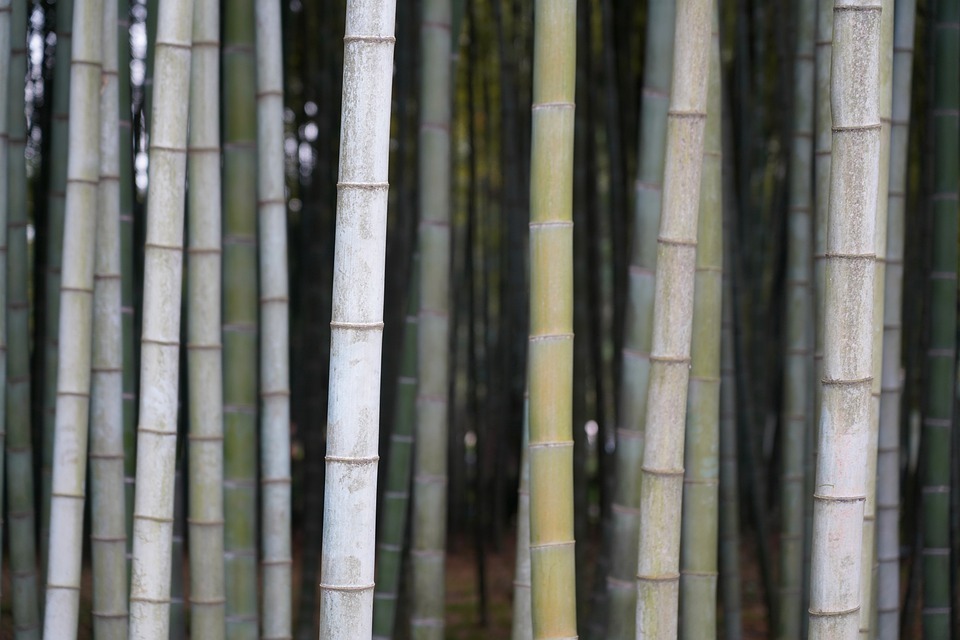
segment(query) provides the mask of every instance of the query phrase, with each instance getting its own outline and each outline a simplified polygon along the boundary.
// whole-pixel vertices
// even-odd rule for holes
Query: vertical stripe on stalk
[[[0,99],[0,414],[5,416],[7,363],[7,327],[6,312],[7,286],[6,282],[7,260],[7,222],[9,213],[8,188],[8,178],[9,124],[8,120],[9,100]],[[11,0],[0,0],[0,86],[9,92],[10,75],[10,42]],[[4,480],[3,461],[0,459],[0,496],[3,496]],[[6,426],[0,426],[0,450],[5,444]],[[0,544],[3,539],[3,520],[0,516]]]

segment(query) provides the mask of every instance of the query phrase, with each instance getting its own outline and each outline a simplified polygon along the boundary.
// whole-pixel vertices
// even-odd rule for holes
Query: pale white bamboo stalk
[[[895,5],[892,83],[897,89],[893,94],[891,110],[891,136],[887,226],[882,383],[878,445],[877,527],[878,585],[877,601],[878,613],[877,637],[881,640],[898,640],[900,627],[900,548],[899,541],[900,491],[900,401],[902,389],[901,361],[905,192],[907,188],[907,165],[916,5],[915,0],[897,0]]]
[[[6,416],[7,325],[5,312],[7,299],[6,283],[7,263],[7,224],[9,208],[8,197],[8,116],[9,108],[8,99],[0,99],[0,416]],[[0,0],[0,87],[8,91],[10,79],[10,36],[11,0]],[[0,495],[3,495],[5,473],[3,467],[4,461],[0,458]],[[5,430],[6,426],[5,422],[0,427],[0,451],[5,448]],[[0,517],[0,543],[2,543],[3,519]]]
[[[44,625],[44,638],[70,638],[76,635],[78,626],[91,370],[95,238],[98,204],[100,129],[101,42],[104,0],[79,0],[75,3],[72,30],[68,158],[59,334],[59,355],[51,502],[50,533]]]
[[[289,350],[289,313],[284,155],[281,12],[279,0],[256,0],[256,15],[258,197],[259,201],[260,337],[262,532],[263,597],[262,638],[291,638],[292,612],[291,494],[289,429],[290,425]]]
[[[150,153],[141,350],[140,397],[134,513],[134,530],[130,606],[130,635],[139,640],[166,639],[169,631],[170,589],[171,576],[179,365],[187,127],[193,15],[193,0],[160,0],[154,74],[158,81],[154,90]]]
[[[219,33],[220,3],[216,0],[194,0],[190,82],[188,158],[188,195],[187,350],[188,366],[189,456],[190,616],[192,637],[219,640],[226,636],[225,615],[223,471],[223,382],[221,328],[221,279],[222,275],[221,232],[220,95],[220,54]]]
[[[689,373],[699,201],[706,118],[712,0],[678,0],[676,9],[675,48],[667,138],[663,194],[658,245],[651,366],[646,416],[646,429],[641,486],[636,638],[673,640],[677,635],[679,587],[679,552],[683,480],[684,434]]]
[[[127,582],[123,426],[122,372],[120,213],[120,173],[119,115],[117,3],[107,0],[103,6],[101,91],[100,96],[100,178],[96,226],[94,278],[94,324],[93,331],[90,445],[91,485],[91,540],[94,593],[93,609],[94,633],[97,638],[121,640],[127,638]]]
[[[372,626],[380,386],[390,120],[396,0],[357,0],[348,4],[345,23],[343,89],[334,270],[323,543],[320,592],[320,636],[323,640],[370,638]]]
[[[874,287],[876,260],[874,252],[880,153],[879,85],[881,8],[877,0],[839,0],[834,7],[834,42],[831,75],[831,101],[833,129],[830,205],[825,272],[824,372],[814,507],[809,638],[852,639],[858,636],[861,601],[861,560],[872,410]]]

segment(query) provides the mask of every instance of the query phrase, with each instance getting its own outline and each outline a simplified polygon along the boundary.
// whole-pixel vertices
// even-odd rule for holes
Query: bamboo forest
[[[960,0],[405,0],[167,0],[0,0],[0,640],[101,640],[548,640],[960,640]]]

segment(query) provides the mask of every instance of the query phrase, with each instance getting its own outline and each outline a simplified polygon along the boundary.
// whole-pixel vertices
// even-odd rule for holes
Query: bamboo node
[[[637,582],[648,582],[657,583],[678,581],[680,577],[680,573],[672,573],[654,576],[652,575],[643,575],[638,573],[636,576]]]
[[[682,468],[678,469],[658,469],[649,467],[645,466],[641,466],[641,471],[646,474],[661,477],[678,477],[682,478],[684,475],[684,471]]]
[[[689,239],[669,238],[658,235],[657,239],[658,243],[672,246],[685,247],[696,249],[697,245],[697,242],[695,238],[691,240]]]
[[[821,381],[824,386],[853,386],[865,384],[872,384],[873,378],[872,376],[868,376],[857,379],[832,379],[824,377]]]
[[[529,547],[532,552],[539,549],[570,547],[575,546],[575,540],[569,540],[565,541],[551,541],[535,543],[530,543]]]
[[[705,120],[707,116],[706,112],[701,111],[670,109],[668,112],[668,117],[686,119]]]
[[[559,109],[575,109],[575,103],[562,101],[555,101],[551,102],[534,103],[531,107],[532,111]]]
[[[339,463],[350,465],[360,466],[364,465],[375,464],[380,460],[378,455],[363,457],[350,457],[327,455],[326,454],[325,459],[326,462]]]
[[[394,36],[362,35],[348,35],[343,38],[344,43],[347,44],[356,42],[359,43],[372,43],[370,44],[384,43],[393,44],[396,40]]]
[[[858,605],[849,609],[837,611],[816,611],[811,608],[807,610],[811,616],[818,617],[840,617],[852,614],[857,612],[861,609],[859,603]]]
[[[173,524],[173,518],[166,518],[141,514],[134,513],[132,517],[136,520],[141,520],[163,524]]]
[[[352,592],[359,592],[373,590],[375,586],[375,583],[371,583],[363,585],[335,585],[320,583],[319,588],[323,591]]]
[[[566,448],[574,446],[574,442],[571,440],[567,441],[541,442],[533,442],[529,443],[528,447],[533,450],[551,448]]]
[[[361,331],[377,331],[383,329],[384,323],[382,322],[353,322],[331,321],[330,324],[331,329],[339,329]]]
[[[176,437],[177,433],[176,429],[172,430],[166,430],[140,426],[137,430],[139,434],[139,432],[155,435],[162,436],[172,436]]]
[[[828,502],[849,503],[862,502],[866,500],[866,495],[844,496],[834,496],[822,494],[815,492],[813,498]],[[824,486],[831,486],[829,485],[821,485]]]
[[[46,587],[47,590],[57,590],[80,591],[80,586],[68,585],[64,585],[47,582]]]
[[[140,603],[155,605],[167,605],[173,601],[169,598],[165,599],[160,599],[150,598],[143,596],[135,596],[131,594],[130,598],[130,602],[133,603],[135,602]]]

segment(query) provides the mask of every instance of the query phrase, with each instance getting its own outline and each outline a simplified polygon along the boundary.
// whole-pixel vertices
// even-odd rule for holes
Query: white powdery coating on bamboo
[[[372,623],[380,387],[390,111],[394,46],[395,0],[357,0],[347,6],[344,45],[344,66],[340,158],[334,268],[323,545],[320,592],[320,636],[323,640],[365,638],[372,635]]]
[[[675,48],[658,252],[653,335],[641,488],[636,637],[647,639],[676,638],[677,632],[679,585],[679,553],[683,472],[684,432],[689,371],[699,199],[705,129],[712,6],[712,0],[680,0],[677,4],[675,42],[684,44]]]
[[[257,122],[260,278],[260,348],[262,511],[263,597],[262,634],[264,638],[289,638],[292,633],[292,586],[290,454],[289,431],[290,421],[287,242],[284,158],[283,103],[280,1],[276,0],[256,0]]]
[[[875,258],[874,250],[880,150],[879,79],[880,5],[872,3],[836,3],[834,10],[834,48],[831,89],[833,127],[832,166],[826,269],[823,402],[820,427],[815,495],[810,605],[810,638],[857,638],[859,626],[861,549],[871,409]]]
[[[171,556],[173,528],[174,485],[179,369],[179,351],[188,103],[193,11],[193,0],[160,0],[154,76],[156,80],[153,108],[145,259],[140,401],[137,456],[130,608],[130,635],[134,638],[165,640],[169,632]]]
[[[50,525],[50,540],[44,624],[44,638],[66,638],[76,636],[78,623],[89,406],[93,306],[92,301],[99,159],[101,56],[102,0],[81,0],[75,4],[71,62],[69,143],[59,337],[60,358],[59,362]]]

